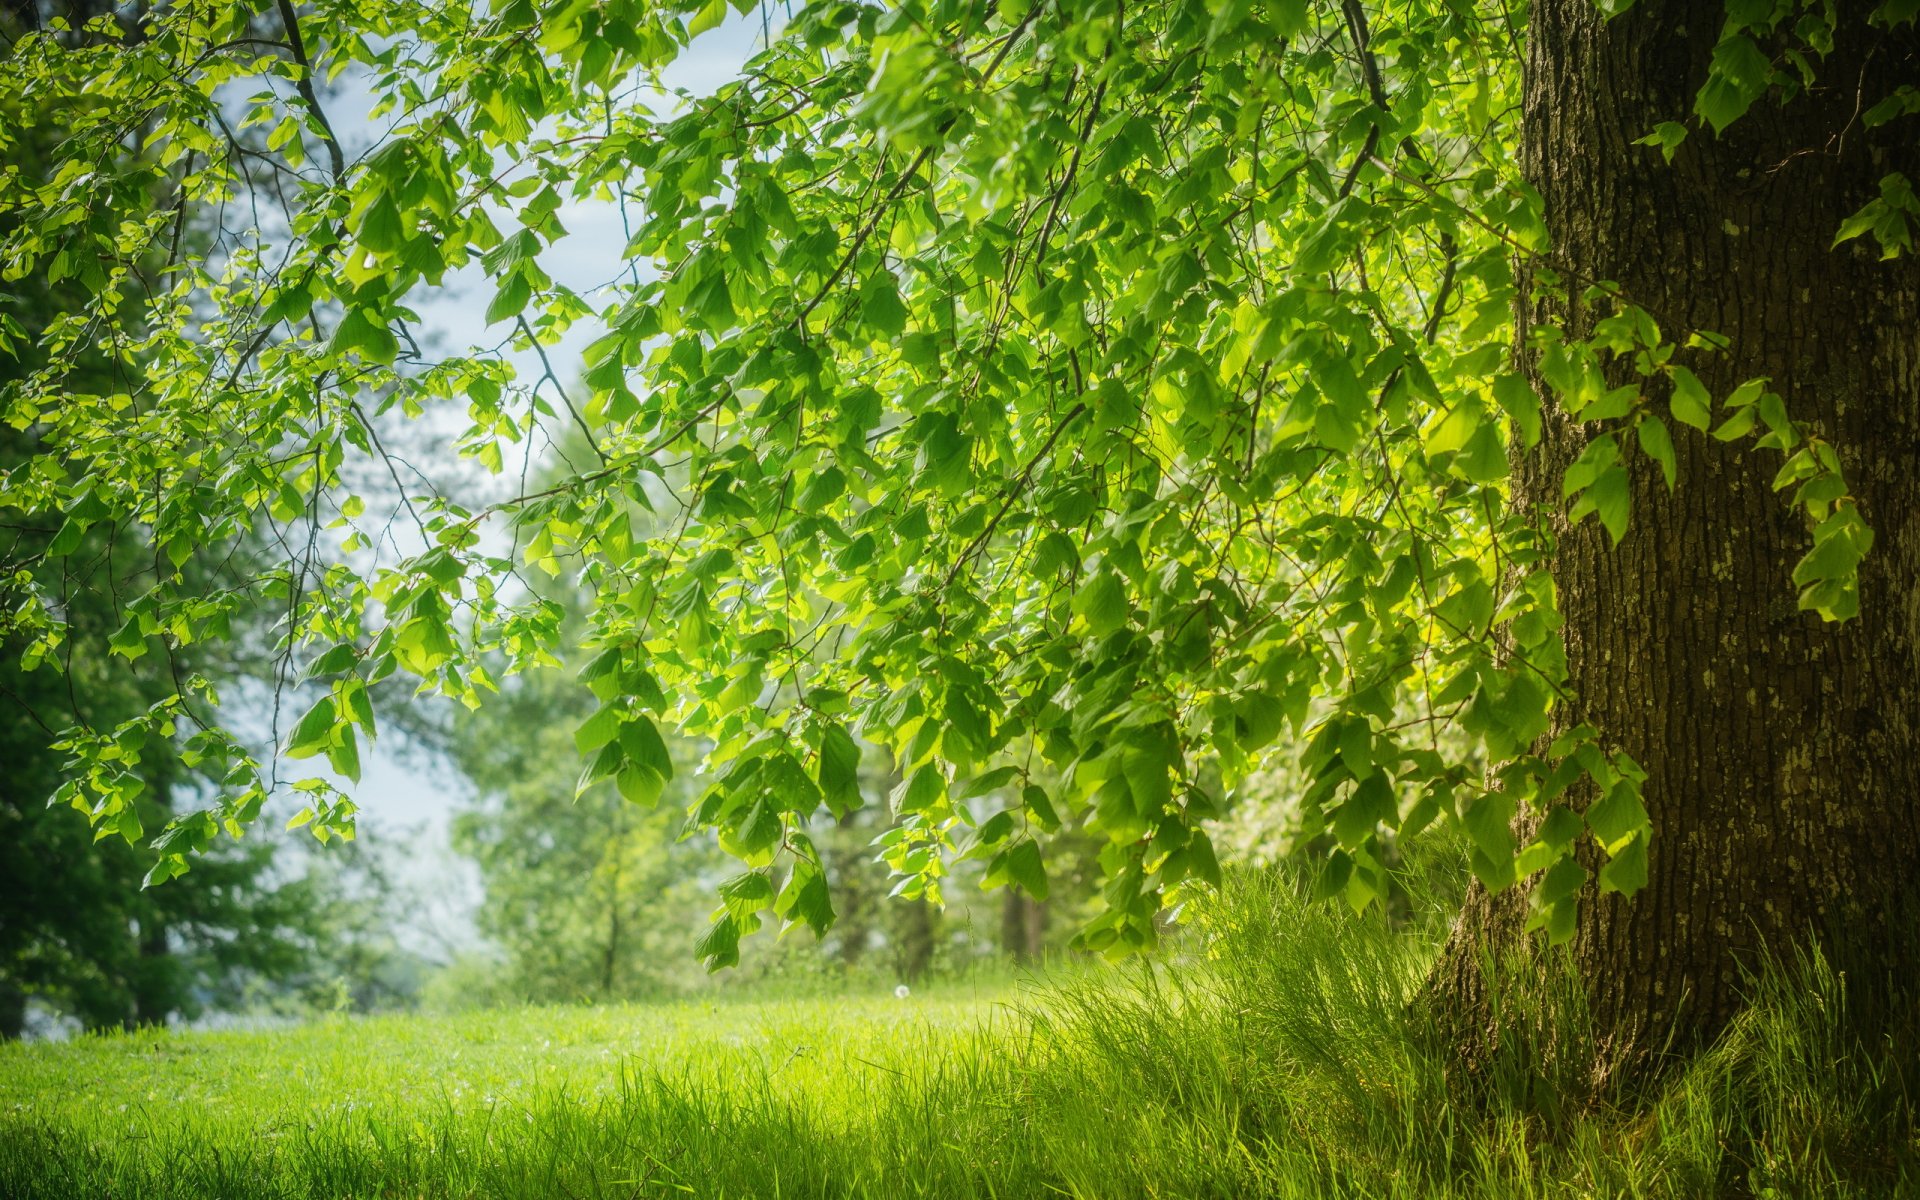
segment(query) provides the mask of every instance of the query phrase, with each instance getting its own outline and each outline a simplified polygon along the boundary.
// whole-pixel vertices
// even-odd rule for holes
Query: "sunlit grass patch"
[[[382,1016],[247,1033],[153,1033],[0,1049],[0,1197],[216,1198],[418,1197],[547,1200],[649,1197],[1512,1197],[1883,1196],[1920,1193],[1911,1080],[1916,1020],[1900,981],[1850,980],[1815,956],[1770,972],[1757,983],[1752,1007],[1723,1040],[1627,1103],[1540,1102],[1562,1084],[1548,1059],[1520,1044],[1488,1066],[1490,1085],[1465,1098],[1449,1084],[1450,1055],[1410,1013],[1438,931],[1386,931],[1269,880],[1244,887],[1210,925],[1220,940],[1187,939],[1178,962],[1120,964],[1019,986],[834,997],[496,1011],[442,1018]],[[1550,999],[1540,1020],[1559,1039],[1584,1026]]]

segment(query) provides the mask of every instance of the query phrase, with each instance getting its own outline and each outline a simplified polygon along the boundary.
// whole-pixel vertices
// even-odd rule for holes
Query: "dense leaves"
[[[1266,753],[1300,748],[1307,833],[1337,842],[1322,889],[1362,907],[1384,897],[1383,839],[1455,821],[1491,887],[1534,876],[1534,923],[1563,938],[1586,875],[1573,850],[1594,841],[1601,889],[1636,890],[1649,852],[1640,768],[1599,730],[1555,723],[1566,675],[1547,556],[1561,515],[1632,537],[1629,462],[1642,455],[1676,485],[1676,438],[1754,438],[1785,456],[1777,484],[1811,520],[1800,604],[1836,619],[1856,610],[1855,567],[1873,540],[1847,493],[1840,449],[1795,422],[1763,379],[1714,397],[1690,366],[1725,346],[1711,330],[1668,329],[1609,283],[1563,280],[1514,155],[1522,14],[1498,2],[1417,4],[921,0],[893,7],[831,0],[794,9],[732,83],[666,102],[656,72],[728,14],[721,3],[321,4],[304,13],[191,3],[149,16],[133,38],[112,25],[18,40],[1,76],[7,97],[61,97],[71,110],[64,167],[46,182],[7,179],[4,278],[76,278],[94,298],[42,338],[48,368],[6,395],[7,417],[47,451],[5,479],[0,502],[63,530],[134,522],[162,549],[116,652],[218,638],[243,595],[282,609],[281,650],[305,666],[306,703],[276,751],[354,777],[377,710],[415,687],[479,703],[506,669],[555,661],[561,617],[518,573],[568,574],[592,596],[582,779],[651,805],[677,771],[659,729],[673,726],[705,746],[691,819],[752,870],[727,888],[703,955],[721,962],[753,913],[823,929],[832,918],[809,818],[856,804],[861,741],[891,754],[902,776],[882,850],[910,895],[934,895],[950,855],[980,856],[989,881],[1046,894],[1045,835],[1071,824],[1103,837],[1107,909],[1083,934],[1095,949],[1150,944],[1159,911],[1219,877],[1208,829]],[[1696,106],[1646,138],[1652,156],[1806,86],[1832,18],[1821,5],[1735,3]],[[145,722],[229,784],[217,807],[162,830],[163,874],[260,809],[271,775],[218,718],[210,685],[190,679]],[[490,281],[485,318],[521,347],[592,327],[581,390],[514,378],[497,352],[431,354],[409,304],[462,270]],[[547,431],[584,430],[592,455],[558,484],[518,493],[434,487],[387,451],[380,430],[406,416],[455,430],[461,452],[510,483]],[[570,202],[617,204],[631,233],[599,290],[575,292],[543,268]],[[1507,463],[1537,440],[1545,405],[1592,430],[1557,512],[1516,510]],[[139,736],[75,731],[73,799],[103,826],[120,819]],[[1516,264],[1601,315],[1587,341],[1545,330],[1513,358]],[[372,90],[381,137],[367,154],[344,156],[312,81],[336,76]],[[1910,251],[1911,187],[1895,178],[1838,234]],[[284,562],[207,590],[180,581],[249,533],[285,547]],[[127,369],[123,392],[73,391],[57,363],[97,337]],[[157,281],[134,266],[192,221],[215,223],[215,250],[173,254]],[[302,819],[323,835],[350,826],[352,802],[314,778]],[[28,657],[45,663],[62,633],[46,592],[14,619],[40,632]],[[1911,97],[1864,97],[1877,121],[1912,116]],[[369,463],[399,491],[352,495]],[[1510,819],[1524,807],[1542,818],[1525,845]],[[40,567],[79,545],[57,533]],[[264,153],[235,137],[269,126]],[[1913,20],[1897,0],[1874,19]]]

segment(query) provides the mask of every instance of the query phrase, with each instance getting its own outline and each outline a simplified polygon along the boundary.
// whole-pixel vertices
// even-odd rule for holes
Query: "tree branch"
[[[286,28],[289,49],[294,61],[301,69],[299,78],[295,82],[296,89],[318,125],[329,155],[333,178],[336,182],[345,174],[345,161],[339,142],[319,100],[312,82],[312,65],[305,48],[292,0],[278,0],[278,9]]]

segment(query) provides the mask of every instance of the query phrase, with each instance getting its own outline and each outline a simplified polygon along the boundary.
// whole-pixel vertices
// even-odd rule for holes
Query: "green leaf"
[[[540,248],[539,236],[531,229],[524,228],[503,240],[500,244],[482,255],[482,265],[487,274],[501,278],[510,272],[517,274],[516,269],[520,264],[534,259]]]
[[[1914,22],[1920,19],[1920,0],[1882,0],[1869,17],[1872,24],[1891,29],[1901,24]]]
[[[1211,840],[1203,829],[1190,830],[1187,848],[1190,858],[1190,874],[1216,888],[1222,886],[1222,872]]]
[[[1711,397],[1704,385],[1692,371],[1685,367],[1676,364],[1669,367],[1673,388],[1670,403],[1670,409],[1675,419],[1688,426],[1705,432],[1711,423]]]
[[[858,745],[842,725],[835,723],[827,726],[822,736],[817,767],[816,779],[826,803],[837,818],[858,808],[862,803],[858,774],[862,755]]]
[[[46,550],[47,557],[52,558],[66,557],[78,550],[89,527],[88,523],[69,517],[61,526],[49,543]]]
[[[1599,799],[1589,806],[1584,816],[1596,839],[1609,854],[1617,853],[1626,839],[1648,828],[1648,815],[1642,803],[1638,785],[1630,779],[1623,777],[1616,780]]]
[[[1581,491],[1579,499],[1569,511],[1569,521],[1577,522],[1590,513],[1598,515],[1613,544],[1617,546],[1624,536],[1630,515],[1630,480],[1625,468],[1615,463],[1602,470],[1596,478]]]
[[[1751,38],[1741,33],[1732,33],[1722,38],[1714,49],[1707,81],[1696,95],[1694,111],[1707,120],[1718,134],[1744,114],[1765,91],[1772,78],[1772,63]]]
[[[724,915],[717,919],[696,945],[696,954],[710,972],[738,965],[739,929],[731,915]]]
[[[1323,403],[1316,410],[1314,418],[1314,431],[1321,444],[1340,454],[1349,454],[1359,443],[1361,436],[1360,426],[1346,410],[1335,404]]]
[[[1310,0],[1271,0],[1266,6],[1267,21],[1276,36],[1283,39],[1296,37],[1308,33],[1312,26]]]
[[[1655,416],[1646,413],[1635,426],[1640,446],[1645,453],[1659,463],[1666,484],[1670,492],[1675,487],[1677,472],[1675,449],[1665,423]]]
[[[355,350],[368,361],[383,365],[390,365],[397,359],[398,343],[384,320],[378,318],[368,310],[357,306],[348,306],[330,341],[328,352],[336,356]]]
[[[352,725],[343,723],[337,726],[338,736],[328,744],[326,751],[330,764],[335,771],[356,783],[361,779],[361,765],[356,733]]]
[[[725,273],[717,269],[711,269],[689,289],[686,301],[691,314],[697,318],[702,328],[712,333],[723,332],[735,323],[736,317],[733,300]]]
[[[301,718],[288,738],[283,751],[287,757],[296,759],[311,757],[324,752],[330,743],[332,730],[336,722],[336,707],[333,697],[329,694],[318,699]]]
[[[517,317],[524,313],[531,300],[533,292],[532,284],[522,270],[515,270],[501,280],[499,286],[485,312],[485,323],[490,325]]]
[[[1096,636],[1102,636],[1126,625],[1130,610],[1124,586],[1116,575],[1109,571],[1100,571],[1076,594],[1072,603],[1072,611],[1081,618],[1089,632]]]
[[[1029,839],[1017,843],[1008,849],[1005,870],[1009,878],[1036,901],[1045,901],[1049,893],[1049,881],[1038,844]]]
[[[754,870],[737,875],[720,884],[718,891],[725,903],[728,912],[737,922],[746,923],[751,921],[753,914],[774,904],[777,897],[772,882],[764,871]]]
[[[573,737],[576,748],[582,754],[590,753],[613,741],[619,731],[622,718],[620,710],[615,707],[600,707],[575,730]]]
[[[1538,444],[1542,431],[1540,398],[1531,385],[1523,376],[1515,374],[1501,374],[1494,379],[1493,388],[1495,400],[1512,421],[1520,433],[1523,446],[1529,449]]]
[[[1792,581],[1801,588],[1799,604],[1800,609],[1814,611],[1827,621],[1849,620],[1858,614],[1858,565],[1872,546],[1873,535],[1852,504],[1841,504],[1815,530],[1813,548],[1796,564]]]
[[[762,796],[750,807],[745,815],[728,833],[726,839],[730,852],[750,862],[763,864],[772,858],[771,850],[779,843],[785,828],[776,806],[769,797]]]
[[[1373,774],[1375,765],[1373,755],[1374,739],[1370,723],[1365,717],[1349,717],[1341,720],[1338,727],[1337,742],[1339,760],[1356,780],[1365,780]]]
[[[937,805],[945,794],[946,781],[939,769],[931,764],[920,766],[894,793],[895,812],[902,815],[927,811]]]
[[[1484,579],[1474,578],[1465,582],[1435,607],[1434,612],[1448,631],[1461,635],[1477,637],[1487,630],[1496,613],[1496,600],[1491,589]]]
[[[1596,438],[1588,444],[1579,457],[1565,471],[1562,484],[1562,495],[1571,498],[1588,488],[1602,473],[1617,461],[1619,454],[1619,443],[1611,433]]]
[[[357,648],[350,642],[338,643],[310,662],[304,674],[304,678],[316,678],[321,676],[337,674],[350,670],[359,660]]]
[[[967,780],[964,785],[950,789],[954,799],[961,800],[971,799],[990,794],[1002,788],[1019,775],[1019,768],[1011,765],[1005,765],[991,770]]]
[[[1312,376],[1326,400],[1338,408],[1346,421],[1357,427],[1362,423],[1372,401],[1353,363],[1346,356],[1336,353],[1326,353],[1316,357]]]
[[[1472,405],[1464,402],[1457,405],[1425,436],[1424,447],[1428,455],[1452,454],[1465,446],[1480,424],[1479,410]]]
[[[667,781],[659,772],[643,764],[628,761],[622,763],[614,775],[616,789],[624,800],[648,808],[657,803],[663,793]]]
[[[619,728],[618,737],[621,748],[627,761],[646,767],[664,780],[671,780],[675,775],[669,752],[654,722],[645,714],[630,714]]]
[[[341,694],[346,710],[346,717],[356,724],[370,739],[376,736],[375,716],[366,684],[357,677],[350,677],[342,685]]]
[[[1636,140],[1634,144],[1642,145],[1657,146],[1667,162],[1671,162],[1678,147],[1688,134],[1684,126],[1675,122],[1668,121],[1657,123],[1652,132]]]
[[[1004,842],[1011,836],[1015,829],[1014,813],[1010,810],[1003,810],[990,817],[978,827],[971,841],[975,854],[980,849],[992,847]]]
[[[1056,831],[1062,823],[1051,800],[1043,789],[1035,785],[1029,785],[1022,790],[1022,804],[1035,822],[1048,832]]]
[[[1648,863],[1647,856],[1648,834],[1642,832],[1632,836],[1600,869],[1599,880],[1601,893],[1617,892],[1630,897],[1643,888],[1648,880]]]
[[[147,638],[140,619],[137,615],[130,615],[109,639],[109,647],[112,652],[130,661],[138,659],[148,652]]]
[[[688,25],[688,37],[696,37],[709,30],[717,28],[724,22],[728,11],[726,0],[708,0],[708,2],[695,13]]]
[[[883,338],[889,340],[899,337],[905,330],[908,313],[899,296],[896,280],[890,271],[880,270],[868,278],[861,292],[861,316],[865,324]]]
[[[775,904],[775,909],[784,919],[803,921],[818,937],[829,931],[835,919],[830,887],[824,874],[813,862],[802,859],[797,861]]]
[[[1561,859],[1546,871],[1530,900],[1530,914],[1526,924],[1527,930],[1544,929],[1551,945],[1565,944],[1574,936],[1577,923],[1577,893],[1588,877],[1588,872],[1570,857]]]
[[[1362,845],[1374,835],[1379,825],[1395,823],[1398,813],[1396,800],[1391,781],[1384,771],[1372,771],[1354,787],[1344,802],[1331,814],[1333,830],[1342,846],[1353,849]]]
[[[1581,421],[1601,421],[1618,419],[1632,412],[1640,397],[1639,388],[1632,384],[1608,390],[1579,411]]]
[[[390,194],[385,193],[363,213],[358,231],[358,242],[373,253],[376,258],[384,258],[400,250],[405,243],[406,235],[400,213]]]
[[[1473,482],[1484,484],[1494,483],[1507,478],[1509,466],[1505,444],[1494,424],[1483,422],[1455,456],[1454,467]]]
[[[1316,900],[1326,900],[1344,893],[1352,874],[1353,864],[1352,856],[1345,849],[1335,849],[1327,858],[1314,884],[1313,895]]]
[[[578,676],[580,680],[589,684],[596,696],[603,701],[610,699],[617,693],[621,672],[624,666],[622,652],[618,646],[605,648],[592,659],[579,672]]]
[[[1516,802],[1504,792],[1490,792],[1477,797],[1463,815],[1463,824],[1475,847],[1492,862],[1510,862],[1514,854],[1514,839],[1510,825],[1517,810]]]
[[[602,747],[582,771],[576,783],[576,798],[597,782],[614,777],[626,761],[620,747],[616,742]]]
[[[811,477],[797,498],[796,505],[801,511],[811,513],[818,512],[840,497],[845,491],[846,476],[838,467],[829,466]]]
[[[1766,393],[1767,376],[1742,382],[1727,399],[1724,405],[1731,410],[1740,410],[1758,403]]]
[[[167,854],[161,856],[148,871],[142,881],[142,889],[157,886],[187,873],[189,866],[184,856],[179,854]]]
[[[1711,436],[1720,441],[1725,442],[1735,440],[1751,432],[1757,422],[1758,417],[1757,410],[1753,407],[1745,407],[1737,410],[1724,422],[1712,431]]]

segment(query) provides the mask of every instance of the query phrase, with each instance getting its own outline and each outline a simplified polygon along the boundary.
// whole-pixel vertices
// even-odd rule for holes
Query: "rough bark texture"
[[[1554,563],[1576,703],[1560,713],[1559,727],[1589,721],[1649,769],[1644,795],[1655,826],[1649,887],[1633,900],[1587,895],[1573,945],[1600,1038],[1598,1063],[1644,1062],[1660,1048],[1687,1049],[1719,1031],[1739,1006],[1743,970],[1763,944],[1777,949],[1838,931],[1890,956],[1913,937],[1898,913],[1920,874],[1920,285],[1920,259],[1882,261],[1871,237],[1829,250],[1840,222],[1878,194],[1878,179],[1896,169],[1920,181],[1920,137],[1911,118],[1868,131],[1858,114],[1903,83],[1920,83],[1920,34],[1868,28],[1868,2],[1838,4],[1842,25],[1814,89],[1781,105],[1765,98],[1721,137],[1695,129],[1669,166],[1653,148],[1631,144],[1661,121],[1686,119],[1725,17],[1722,0],[1644,0],[1611,22],[1588,0],[1534,0],[1529,43],[1524,128],[1526,173],[1543,194],[1555,261],[1570,269],[1569,291],[1605,279],[1661,318],[1669,336],[1697,328],[1730,336],[1731,353],[1685,358],[1719,398],[1747,377],[1770,376],[1792,414],[1834,443],[1877,544],[1861,570],[1861,617],[1838,626],[1797,610],[1790,571],[1811,543],[1805,521],[1770,484],[1783,456],[1743,441],[1725,445],[1675,423],[1680,485],[1669,495],[1653,465],[1636,455],[1631,531],[1616,550],[1594,519],[1560,532]],[[1472,1053],[1496,1018],[1479,965],[1489,954],[1519,948],[1523,895],[1475,890],[1431,985]],[[1549,416],[1542,445],[1516,463],[1516,500],[1560,510],[1560,477],[1596,429]],[[1520,323],[1553,322],[1581,337],[1597,313],[1536,298],[1524,303]]]

